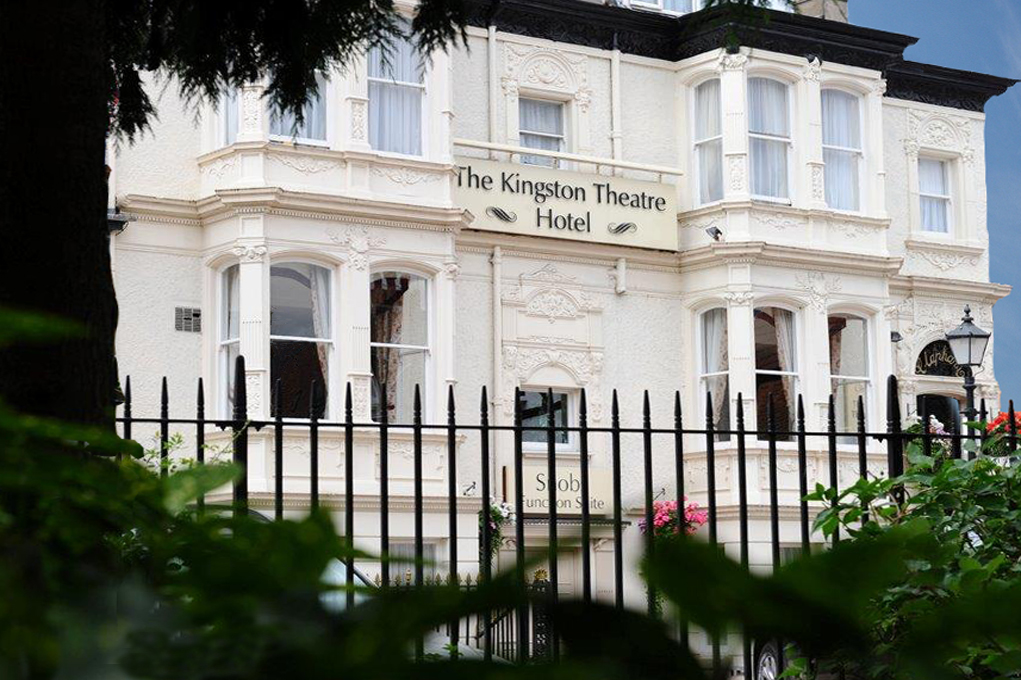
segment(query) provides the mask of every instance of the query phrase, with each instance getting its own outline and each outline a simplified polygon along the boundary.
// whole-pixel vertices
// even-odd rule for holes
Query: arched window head
[[[430,355],[429,294],[428,280],[420,275],[398,271],[382,271],[373,274],[370,281],[371,324],[370,333],[371,367],[373,376],[372,403],[373,419],[380,420],[385,416],[390,423],[407,424],[412,423],[415,387],[419,386],[423,404],[426,397]]]
[[[280,384],[279,412],[282,417],[325,417],[329,371],[329,361],[332,348],[331,321],[331,271],[319,265],[299,262],[272,264],[270,271],[270,371],[271,385]]]

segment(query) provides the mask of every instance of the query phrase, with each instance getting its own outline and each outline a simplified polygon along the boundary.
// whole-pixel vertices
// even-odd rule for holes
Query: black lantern
[[[981,365],[991,334],[975,325],[971,316],[970,307],[965,306],[965,315],[962,319],[962,324],[953,330],[946,333],[946,339],[949,343],[955,359],[960,366],[977,367]]]

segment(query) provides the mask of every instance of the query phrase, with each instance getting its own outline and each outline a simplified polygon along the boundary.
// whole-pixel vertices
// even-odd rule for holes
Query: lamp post
[[[966,394],[966,410],[965,415],[969,422],[974,420],[977,414],[974,397],[975,387],[974,369],[980,368],[991,334],[974,324],[969,305],[965,307],[965,315],[962,319],[962,323],[956,328],[946,333],[946,339],[958,364],[965,369],[964,385]]]

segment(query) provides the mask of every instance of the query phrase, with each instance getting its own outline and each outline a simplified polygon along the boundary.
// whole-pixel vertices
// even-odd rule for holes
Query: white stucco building
[[[168,376],[173,416],[193,414],[196,380],[203,377],[209,415],[229,416],[229,362],[240,351],[246,358],[249,414],[269,419],[272,384],[280,380],[284,416],[307,417],[311,379],[327,388],[315,407],[326,420],[342,418],[345,384],[351,383],[356,421],[376,419],[385,392],[391,422],[410,422],[413,385],[421,383],[426,422],[445,423],[447,389],[453,385],[461,418],[476,419],[481,387],[488,386],[494,424],[511,423],[515,386],[534,408],[552,387],[560,414],[573,423],[581,388],[587,389],[589,424],[607,426],[612,389],[618,389],[624,424],[640,425],[643,389],[651,392],[653,423],[673,424],[673,392],[680,389],[686,423],[705,423],[705,390],[713,391],[716,426],[728,428],[741,393],[749,428],[763,427],[765,402],[774,398],[781,428],[791,425],[796,394],[803,395],[810,430],[824,428],[827,400],[834,391],[842,424],[854,425],[853,403],[863,396],[870,431],[885,428],[886,375],[900,377],[902,413],[914,414],[921,395],[934,395],[930,407],[949,409],[964,392],[933,346],[970,305],[980,326],[993,329],[992,308],[1010,289],[989,281],[983,104],[1014,81],[903,61],[910,37],[778,11],[763,26],[699,22],[683,0],[656,0],[611,6],[578,0],[472,0],[468,44],[426,61],[400,45],[390,72],[373,52],[324,78],[300,130],[270,114],[258,82],[196,111],[163,89],[151,135],[112,154],[111,201],[133,219],[112,243],[120,316],[117,350],[121,373],[132,375],[135,415],[157,414],[160,377]],[[429,556],[445,560],[446,440],[439,429],[426,434],[424,465]],[[357,531],[367,549],[378,545],[378,464],[374,432],[357,432],[354,455]],[[479,464],[477,440],[460,439],[457,487],[464,490],[460,554],[466,572],[476,565]],[[394,542],[409,543],[410,433],[396,429],[390,436]],[[323,502],[342,512],[343,441],[338,431],[322,431],[320,445]],[[307,507],[307,443],[298,431],[285,444],[287,508]],[[254,503],[269,502],[271,433],[252,433],[250,464]],[[749,440],[753,532],[764,526],[764,448]],[[698,501],[705,489],[705,444],[694,437],[685,443],[689,495]],[[593,532],[596,593],[611,595],[608,535]],[[508,434],[493,440],[492,488],[500,499],[513,448]],[[715,445],[720,494],[734,496],[733,441]],[[793,443],[780,442],[783,502],[796,498]],[[990,350],[978,378],[979,394],[995,408],[999,395]],[[624,464],[625,504],[640,506],[641,465]],[[672,449],[662,447],[655,485],[672,493]],[[564,471],[578,464],[575,437],[564,436],[556,447]],[[560,564],[561,593],[576,587],[577,560],[568,553]],[[606,471],[608,442],[592,437],[592,469]],[[526,464],[544,464],[545,442],[525,445]],[[721,540],[732,540],[731,506],[719,509]],[[826,458],[812,450],[809,472],[823,480]],[[638,436],[626,438],[625,460],[640,461]],[[766,561],[764,538],[754,533],[753,561]],[[724,50],[731,29],[741,37],[739,50]],[[850,452],[841,480],[858,474]],[[542,549],[545,531],[537,526],[534,549]]]

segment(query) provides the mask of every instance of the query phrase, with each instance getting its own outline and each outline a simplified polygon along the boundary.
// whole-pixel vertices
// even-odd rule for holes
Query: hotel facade
[[[133,145],[110,146],[110,205],[131,219],[111,240],[120,316],[117,351],[121,375],[131,375],[135,416],[158,414],[161,378],[166,375],[175,417],[194,413],[196,381],[203,379],[209,418],[231,416],[233,359],[244,354],[249,416],[270,419],[274,385],[280,385],[279,412],[287,419],[342,420],[348,384],[355,422],[378,421],[385,403],[389,423],[411,423],[415,385],[420,386],[425,423],[445,423],[451,387],[462,419],[475,418],[483,385],[494,425],[513,423],[515,387],[523,391],[525,424],[543,425],[551,389],[558,424],[574,425],[584,389],[589,426],[606,427],[616,389],[624,425],[640,426],[644,390],[649,390],[653,424],[673,425],[676,390],[686,422],[731,430],[740,394],[748,429],[764,429],[767,404],[772,401],[780,430],[792,430],[800,394],[810,430],[823,430],[833,394],[840,429],[854,429],[859,396],[870,432],[885,428],[886,376],[899,377],[901,412],[910,418],[922,404],[949,423],[965,392],[942,339],[969,304],[979,325],[992,330],[992,307],[1010,288],[989,281],[983,104],[1014,81],[903,60],[913,38],[792,12],[772,11],[763,22],[708,21],[684,0],[600,4],[581,0],[471,0],[467,44],[424,59],[407,44],[397,45],[389,63],[376,50],[323,77],[301,125],[268,110],[264,83],[250,83],[213,105],[180,102],[173,85],[152,84],[159,111],[151,132]],[[422,448],[427,558],[445,565],[448,449],[443,430],[427,430]],[[456,441],[460,571],[477,570],[480,469],[477,434],[461,434]],[[357,541],[378,551],[379,433],[365,427],[355,434],[353,460]],[[396,427],[389,433],[393,552],[407,552],[411,539],[411,433]],[[591,551],[596,595],[613,596],[610,529],[594,528],[591,543],[564,552],[559,569],[561,595],[578,589],[578,551]],[[624,438],[622,475],[629,560],[639,553],[642,479],[640,437]],[[753,436],[748,445],[753,564],[767,562],[765,451]],[[285,504],[289,514],[308,508],[308,431],[296,429],[284,444]],[[322,503],[343,515],[344,441],[338,430],[322,430],[318,447]],[[721,542],[733,541],[734,441],[721,435],[715,445]],[[271,431],[250,434],[251,502],[268,505],[273,475]],[[684,441],[688,497],[705,503],[706,441]],[[780,501],[796,517],[797,481],[794,442],[779,442]],[[511,434],[493,436],[491,489],[503,499],[514,449]],[[593,436],[588,452],[595,496],[607,497],[608,441]],[[581,455],[575,433],[561,432],[554,448],[567,486]],[[656,450],[655,487],[669,498],[674,491],[672,449]],[[979,396],[995,409],[1000,397],[990,350],[977,378]],[[546,465],[547,436],[535,431],[523,443],[526,471]],[[808,463],[811,482],[828,478],[823,444],[812,440]],[[857,476],[857,453],[841,444],[840,481]],[[630,572],[625,582],[628,602],[644,602],[640,578]],[[544,551],[545,529],[528,527],[529,551]],[[207,442],[228,444],[217,430]],[[869,451],[880,467],[886,452]]]

